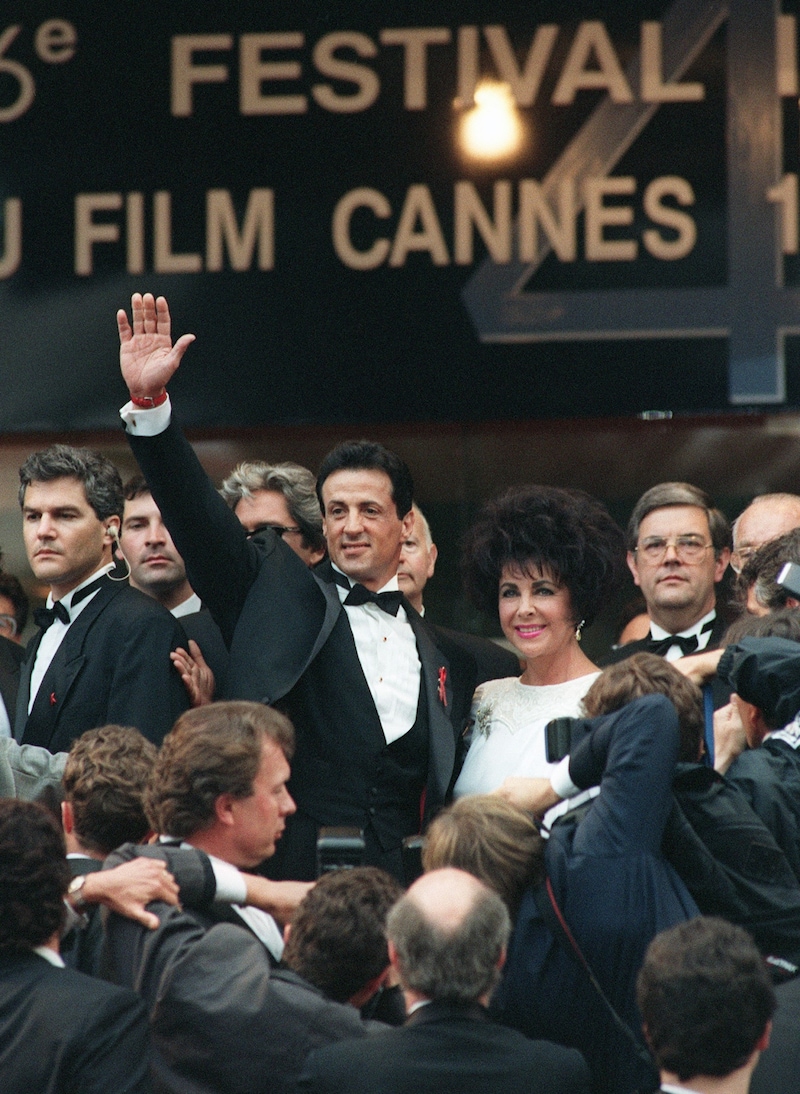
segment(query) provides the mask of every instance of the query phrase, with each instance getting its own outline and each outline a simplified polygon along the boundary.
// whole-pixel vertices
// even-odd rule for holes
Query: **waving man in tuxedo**
[[[276,704],[290,716],[298,736],[289,791],[298,805],[270,870],[274,877],[314,877],[316,836],[320,825],[352,825],[364,829],[368,864],[379,865],[402,877],[400,844],[443,804],[454,774],[459,740],[476,680],[474,657],[431,631],[399,591],[396,576],[402,542],[412,527],[413,484],[409,470],[400,458],[376,443],[352,441],[338,446],[323,460],[317,483],[329,559],[311,571],[272,528],[251,539],[217,494],[175,422],[165,387],[194,336],[185,334],[172,346],[169,309],[165,298],[133,294],[133,325],[123,310],[118,313],[122,371],[132,399],[122,411],[132,448],[176,545],[185,560],[190,583],[210,609],[231,649],[227,696]]]

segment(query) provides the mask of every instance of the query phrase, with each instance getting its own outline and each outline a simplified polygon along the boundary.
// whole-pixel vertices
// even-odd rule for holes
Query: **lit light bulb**
[[[521,126],[512,94],[507,84],[484,81],[477,86],[474,95],[475,105],[465,114],[461,124],[461,141],[464,151],[475,158],[486,159],[495,159],[510,155],[520,147],[522,133]]]

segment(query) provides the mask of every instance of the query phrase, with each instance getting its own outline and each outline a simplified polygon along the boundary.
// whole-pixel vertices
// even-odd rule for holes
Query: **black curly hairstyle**
[[[70,880],[70,872],[66,860],[63,836],[54,819],[44,807],[35,803],[8,799],[0,801],[0,952],[30,949],[45,943],[61,928],[65,912],[63,900]]]
[[[510,562],[516,564],[525,572],[549,571],[554,579],[569,590],[574,621],[591,625],[604,601],[612,596],[620,585],[624,571],[625,546],[623,533],[603,505],[585,492],[546,486],[529,485],[513,488],[486,504],[465,538],[462,553],[462,572],[467,593],[477,608],[497,616],[499,583],[503,567]]]

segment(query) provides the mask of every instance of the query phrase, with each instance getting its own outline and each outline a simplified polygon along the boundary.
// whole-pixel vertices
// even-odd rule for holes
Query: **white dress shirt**
[[[284,947],[283,937],[279,927],[272,916],[263,910],[244,904],[247,894],[246,883],[239,869],[226,861],[209,854],[208,857],[215,877],[216,887],[214,902],[232,905],[241,918],[250,928],[253,933],[277,961],[281,960]],[[168,836],[160,836],[161,842],[175,842]],[[192,848],[191,844],[184,841],[179,844],[184,849]]]
[[[412,728],[416,719],[419,698],[421,667],[415,636],[402,604],[395,617],[371,602],[360,605],[344,605],[349,590],[337,585],[337,590],[346,611],[362,668],[379,716],[387,745],[398,739]],[[396,574],[378,592],[399,590]]]
[[[185,601],[170,610],[174,618],[179,618],[199,612],[202,608],[202,603],[199,597],[196,593],[192,593]]]
[[[84,588],[103,574],[107,573],[114,568],[114,564],[110,563],[100,568],[62,598],[61,602],[70,614],[70,621],[66,623],[56,619],[44,633],[37,650],[31,674],[28,710],[29,715],[32,708],[42,681],[70,627],[75,620],[96,595],[99,589],[90,594],[73,608],[72,603],[73,598],[78,591]],[[46,606],[51,609],[54,602],[52,594],[47,597]]]

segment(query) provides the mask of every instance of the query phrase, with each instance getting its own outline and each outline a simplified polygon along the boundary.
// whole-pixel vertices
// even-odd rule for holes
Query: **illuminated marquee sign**
[[[116,427],[115,310],[142,288],[168,295],[178,327],[199,336],[174,384],[186,424],[224,427],[274,422],[355,422],[635,413],[654,407],[693,411],[800,401],[800,305],[798,0],[544,0],[536,6],[497,0],[488,24],[484,6],[471,0],[266,7],[253,0],[198,6],[116,2],[11,0],[0,14],[0,432]]]

